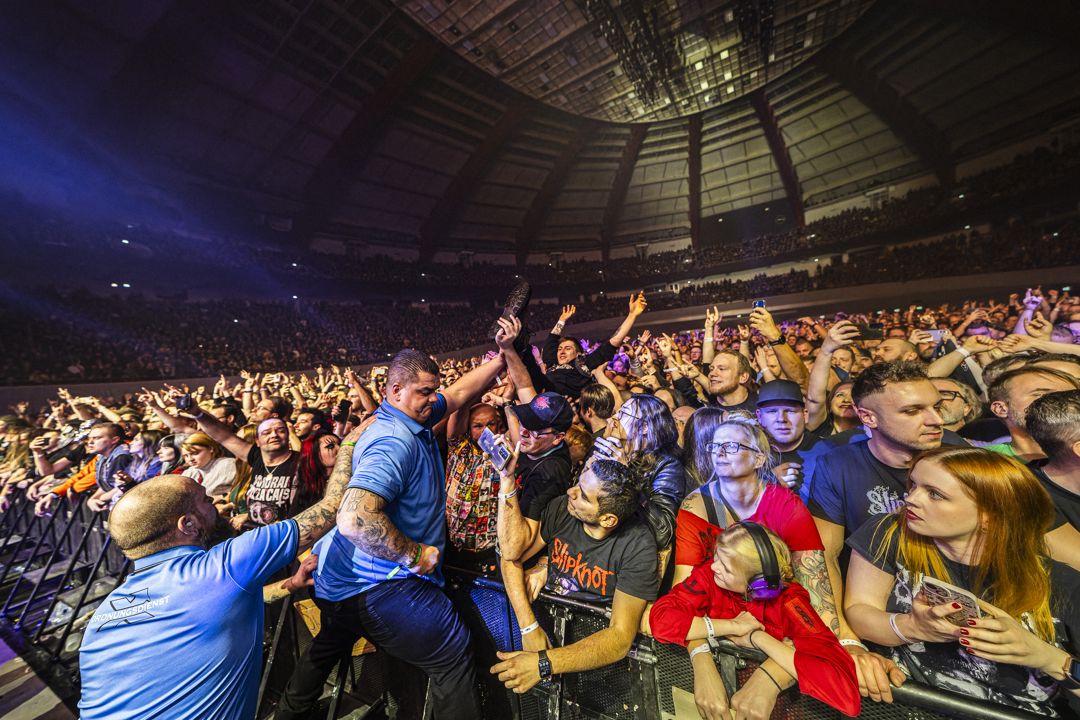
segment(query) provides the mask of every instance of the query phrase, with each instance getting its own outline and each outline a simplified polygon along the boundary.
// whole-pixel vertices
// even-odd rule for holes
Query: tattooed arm
[[[376,493],[360,488],[349,488],[345,492],[337,517],[337,525],[339,532],[361,550],[373,556],[408,566],[412,565],[420,544],[413,541],[406,536],[389,520],[384,511],[387,501]]]
[[[340,504],[350,479],[352,458],[355,442],[375,419],[371,418],[352,431],[343,441],[338,453],[334,467],[329,478],[324,496],[320,501],[293,517],[299,528],[299,548],[303,549],[311,545],[333,528]]]
[[[795,581],[807,590],[813,607],[826,625],[836,634],[840,634],[840,623],[833,590],[830,580],[823,550],[792,551],[791,558]]]

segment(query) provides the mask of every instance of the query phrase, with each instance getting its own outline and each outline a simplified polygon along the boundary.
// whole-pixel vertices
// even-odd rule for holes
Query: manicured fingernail
[[[968,619],[966,623],[970,626],[974,626],[977,624],[976,621],[972,619]]]
[[[974,654],[975,652],[976,651],[972,648],[968,647],[967,649],[966,647],[966,652],[970,654]]]
[[[969,631],[966,629],[961,629],[960,632],[961,635],[965,636],[969,635]]]
[[[961,609],[961,605],[957,603],[953,603],[952,605],[953,609],[957,609],[957,610]]]
[[[959,640],[960,644],[961,644],[966,646],[970,644],[968,640],[966,639],[961,639]]]

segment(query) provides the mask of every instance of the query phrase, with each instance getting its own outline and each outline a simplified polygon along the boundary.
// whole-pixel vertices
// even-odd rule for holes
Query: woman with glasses
[[[686,478],[684,468],[678,457],[678,430],[668,408],[660,399],[650,395],[636,394],[627,399],[609,421],[604,437],[597,440],[594,451],[598,457],[617,460],[636,467],[646,479],[645,486],[651,489],[646,516],[660,549],[668,548],[673,541],[677,508],[686,492]]]
[[[775,459],[766,434],[754,419],[742,413],[729,413],[718,419],[713,411],[704,408],[705,416],[693,423],[694,437],[687,440],[695,445],[693,475],[704,480],[704,484],[689,493],[679,509],[676,530],[674,583],[680,583],[690,576],[694,568],[711,560],[717,537],[735,523],[746,521],[757,523],[775,532],[790,550],[794,580],[808,591],[813,608],[835,634],[839,629],[833,594],[826,569],[823,545],[810,513],[799,497],[774,477],[772,471]],[[766,661],[731,700],[732,707],[755,705],[762,717],[769,717],[781,690],[794,684],[794,680],[772,661]],[[712,696],[724,692],[718,671],[712,663],[694,664],[696,700],[710,705],[718,700]]]

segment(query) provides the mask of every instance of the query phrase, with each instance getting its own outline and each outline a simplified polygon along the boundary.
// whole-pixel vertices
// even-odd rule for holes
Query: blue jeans
[[[362,593],[338,602],[315,599],[322,614],[322,625],[310,648],[299,660],[276,712],[276,720],[291,720],[304,717],[320,696],[326,679],[339,661],[347,655],[358,638],[362,636],[374,643],[378,650],[424,671],[430,679],[435,717],[439,720],[473,720],[480,717],[470,633],[444,592],[429,581],[410,576],[404,579],[384,582]]]

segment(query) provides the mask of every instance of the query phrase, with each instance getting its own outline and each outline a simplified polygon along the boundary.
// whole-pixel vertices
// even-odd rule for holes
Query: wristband
[[[843,638],[839,640],[840,645],[846,647],[860,647],[865,651],[869,652],[867,646],[859,640],[855,639],[847,638]]]
[[[538,629],[539,627],[539,623],[535,621],[533,623],[525,627],[519,628],[522,636],[526,635]]]
[[[708,652],[711,650],[709,643],[705,643],[690,651],[689,656],[691,660],[697,655]]]
[[[760,652],[763,652],[759,646],[753,641],[753,636],[755,632],[763,631],[759,629],[755,629],[749,634],[748,639],[752,647]]]
[[[972,356],[972,352],[961,346],[958,346],[956,350],[961,355],[965,358]]]
[[[889,624],[892,630],[899,640],[900,640],[905,644],[912,644],[913,641],[909,640],[898,628],[896,620],[898,613],[889,613]]]
[[[710,617],[704,615],[703,619],[706,629],[709,640],[716,638],[714,626]]]
[[[767,345],[775,347],[782,345],[786,343],[786,339],[782,336],[774,340],[767,341]]]
[[[777,687],[778,691],[783,691],[783,689],[772,675],[761,665],[759,665],[759,669],[766,674],[776,687]]]
[[[340,442],[341,446],[346,447],[355,447],[356,443],[354,442]]]
[[[514,490],[508,493],[499,493],[498,497],[500,500],[505,501],[513,497],[518,493],[518,489],[516,487]]]
[[[423,544],[418,543],[411,563],[407,566],[411,569],[419,565],[423,554]]]

